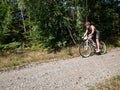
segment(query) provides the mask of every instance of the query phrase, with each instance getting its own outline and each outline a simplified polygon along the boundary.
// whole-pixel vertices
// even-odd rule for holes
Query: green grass
[[[20,62],[18,61],[13,60],[10,62],[10,66],[15,66],[20,65]]]

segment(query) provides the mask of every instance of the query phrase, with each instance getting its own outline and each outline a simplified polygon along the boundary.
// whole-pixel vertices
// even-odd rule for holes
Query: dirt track
[[[50,62],[48,63],[34,64],[30,64],[27,68],[12,70],[4,72],[0,72],[0,90],[88,90],[89,87],[93,85],[94,86],[95,84],[115,75],[120,74],[120,48],[118,48],[111,51],[110,51],[104,55],[97,56],[97,55],[92,56],[88,58],[77,57],[72,59],[63,60]]]

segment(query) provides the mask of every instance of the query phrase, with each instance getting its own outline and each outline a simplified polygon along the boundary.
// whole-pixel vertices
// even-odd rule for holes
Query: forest
[[[17,48],[24,49],[38,49],[36,50],[43,49],[52,49],[56,50],[56,49],[73,45],[79,44],[82,36],[85,31],[85,21],[89,21],[100,31],[101,35],[101,39],[105,41],[107,43],[115,44],[114,40],[112,42],[113,37],[116,41],[120,36],[120,0],[0,0],[0,50],[13,50]],[[120,46],[120,42],[119,44],[115,45]]]

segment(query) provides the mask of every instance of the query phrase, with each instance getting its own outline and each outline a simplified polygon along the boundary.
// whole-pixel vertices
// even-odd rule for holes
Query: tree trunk
[[[76,42],[71,32],[71,27],[69,27],[71,26],[67,27],[69,34],[74,44],[76,45]]]

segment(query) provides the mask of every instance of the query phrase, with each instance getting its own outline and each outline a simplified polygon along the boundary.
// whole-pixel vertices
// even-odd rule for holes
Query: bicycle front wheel
[[[106,48],[106,44],[102,41],[100,41],[100,46],[101,54],[105,54],[107,50]]]
[[[85,44],[84,42],[80,44],[79,47],[79,52],[82,57],[89,57],[90,56],[92,51],[90,46]]]

